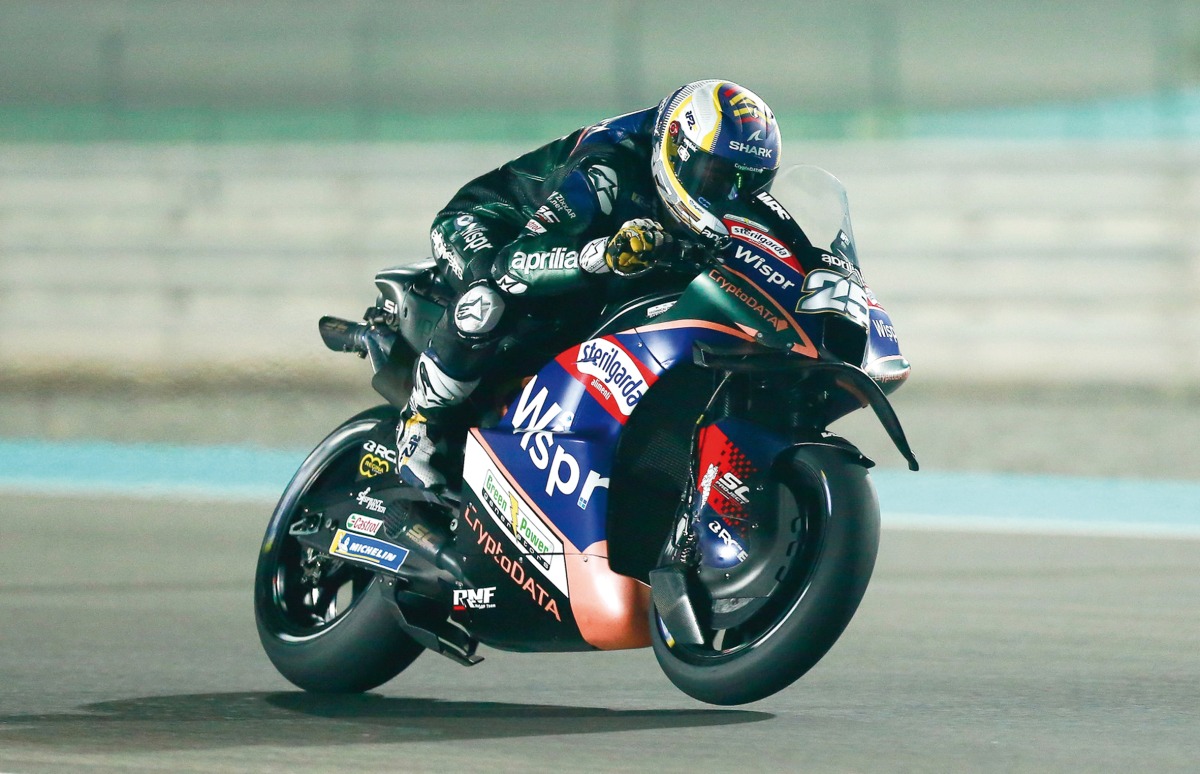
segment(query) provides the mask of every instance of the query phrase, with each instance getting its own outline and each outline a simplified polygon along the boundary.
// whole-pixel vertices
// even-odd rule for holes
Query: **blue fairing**
[[[784,437],[774,435],[759,425],[738,418],[728,417],[715,423],[740,452],[748,458],[758,470],[768,470],[780,452],[792,444]]]
[[[769,429],[737,418],[726,418],[705,427],[702,433],[699,454],[699,480],[694,483],[698,488],[695,506],[701,528],[697,532],[704,564],[709,567],[728,569],[742,563],[755,549],[753,535],[746,531],[748,511],[754,498],[760,497],[777,456],[792,445],[786,438],[774,435]]]
[[[564,433],[545,432],[513,433],[500,430],[486,430],[481,433],[502,464],[531,501],[547,516],[573,545],[582,551],[605,538],[604,517],[606,510],[612,445],[601,441],[590,441]]]
[[[582,550],[606,538],[607,489],[615,450],[622,424],[561,361],[567,361],[566,355],[580,348],[576,347],[546,366],[529,382],[497,428],[481,432],[505,468],[530,499],[576,547]],[[637,336],[626,334],[624,340]]]
[[[879,306],[870,308],[870,326],[866,362],[869,363],[882,358],[901,356],[898,338],[894,327],[887,312]]]
[[[730,327],[696,320],[682,320],[658,324],[586,341],[563,352],[528,383],[497,427],[480,432],[504,468],[535,506],[580,550],[606,539],[608,485],[620,432],[636,405],[636,398],[651,386],[666,369],[691,356],[693,341],[727,342],[749,337]]]

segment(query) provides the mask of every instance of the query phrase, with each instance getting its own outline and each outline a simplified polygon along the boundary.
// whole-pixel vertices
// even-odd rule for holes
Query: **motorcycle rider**
[[[435,218],[430,240],[440,272],[456,293],[415,365],[412,393],[397,429],[398,472],[405,483],[435,491],[447,482],[436,461],[445,441],[439,420],[447,410],[466,401],[487,368],[516,306],[543,303],[589,288],[604,273],[633,278],[647,271],[675,237],[719,247],[729,239],[722,217],[732,201],[767,192],[779,166],[780,134],[773,113],[755,93],[727,80],[701,80],[680,87],[655,107],[616,117],[583,128],[528,153],[465,184]]]

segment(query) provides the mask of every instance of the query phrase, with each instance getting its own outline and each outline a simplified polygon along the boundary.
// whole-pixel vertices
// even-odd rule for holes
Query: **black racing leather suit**
[[[605,282],[604,244],[625,222],[637,218],[661,219],[650,161],[653,128],[658,107],[608,119],[555,140],[474,179],[461,188],[436,217],[431,228],[431,244],[441,272],[456,293],[426,351],[450,377],[465,381],[476,379],[485,370],[515,308],[548,303],[586,293]],[[461,303],[468,290],[483,283],[500,295],[499,313],[485,320],[477,303]]]

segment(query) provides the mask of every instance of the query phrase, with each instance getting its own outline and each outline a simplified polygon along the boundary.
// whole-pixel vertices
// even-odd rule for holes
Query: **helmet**
[[[729,81],[703,80],[684,85],[660,103],[653,136],[651,167],[657,190],[665,205],[680,222],[708,242],[719,245],[729,236],[722,219],[733,201],[746,199],[769,189],[779,165],[781,144],[779,129],[773,114],[764,102],[751,91]]]

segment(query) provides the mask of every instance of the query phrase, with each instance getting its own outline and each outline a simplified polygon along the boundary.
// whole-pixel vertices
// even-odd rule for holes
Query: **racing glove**
[[[608,266],[615,274],[623,276],[634,276],[651,269],[655,251],[662,252],[662,248],[672,240],[659,223],[645,218],[638,218],[626,222],[607,243],[604,256]]]

